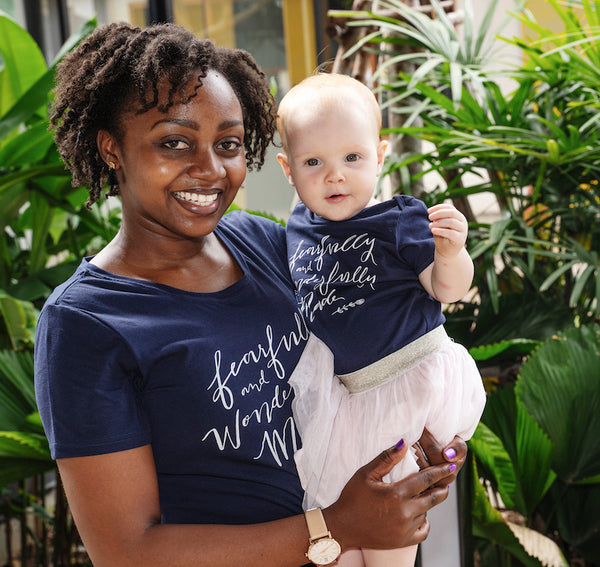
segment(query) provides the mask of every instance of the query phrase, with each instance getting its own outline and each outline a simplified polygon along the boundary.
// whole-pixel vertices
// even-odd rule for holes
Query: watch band
[[[306,555],[310,562],[318,566],[330,566],[336,564],[342,551],[339,542],[332,538],[324,519],[322,511],[319,507],[305,511],[305,518],[309,534],[309,546]]]
[[[310,539],[311,541],[330,536],[330,533],[326,525],[321,508],[316,508],[305,511],[305,517]]]

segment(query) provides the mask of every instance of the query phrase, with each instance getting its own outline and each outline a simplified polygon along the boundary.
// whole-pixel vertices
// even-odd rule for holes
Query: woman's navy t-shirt
[[[152,444],[157,469],[162,515],[164,523],[215,523],[238,524],[262,522],[301,513],[302,492],[292,456],[299,443],[291,411],[292,392],[287,380],[305,345],[308,333],[298,311],[286,260],[284,229],[276,223],[237,211],[224,216],[215,232],[238,262],[245,276],[227,289],[214,293],[194,293],[109,273],[84,260],[74,275],[51,295],[41,313],[36,333],[35,366],[37,400],[53,458],[103,454]]]

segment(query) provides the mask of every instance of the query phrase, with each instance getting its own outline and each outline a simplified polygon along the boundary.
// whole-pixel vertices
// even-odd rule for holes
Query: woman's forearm
[[[235,567],[242,565],[246,567],[298,567],[308,563],[305,554],[308,547],[308,533],[303,515],[299,515],[277,521],[245,526],[160,524],[151,526],[136,538],[123,541],[112,549],[94,549],[91,554],[95,567],[116,567],[136,565],[143,565],[147,567],[200,567],[204,566]]]

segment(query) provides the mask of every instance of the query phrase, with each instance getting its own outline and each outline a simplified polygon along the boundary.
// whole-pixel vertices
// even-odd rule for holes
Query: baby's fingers
[[[429,217],[434,217],[438,218],[449,216],[459,218],[465,218],[463,214],[454,206],[452,204],[440,203],[429,208],[427,212]]]

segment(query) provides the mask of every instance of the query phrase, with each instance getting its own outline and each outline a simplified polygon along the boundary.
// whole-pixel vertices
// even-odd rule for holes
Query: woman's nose
[[[189,176],[196,178],[222,178],[226,176],[226,170],[222,161],[218,155],[213,151],[205,151],[198,151],[194,156],[189,168]]]

